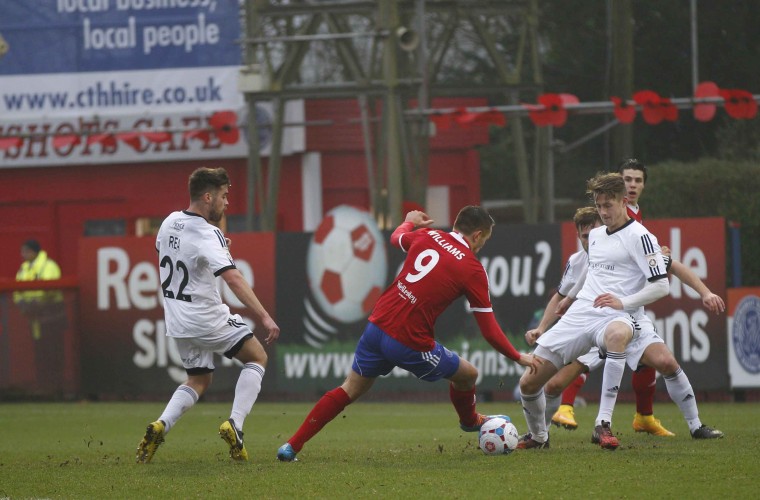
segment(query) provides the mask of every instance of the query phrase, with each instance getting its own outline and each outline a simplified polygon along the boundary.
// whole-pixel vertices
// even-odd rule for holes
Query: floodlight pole
[[[690,0],[690,10],[691,32],[691,48],[692,70],[692,91],[695,91],[699,83],[698,74],[698,50],[697,27],[697,7],[696,0]]]

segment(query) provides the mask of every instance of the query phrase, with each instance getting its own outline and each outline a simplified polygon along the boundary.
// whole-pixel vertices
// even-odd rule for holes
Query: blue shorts
[[[375,324],[368,322],[356,348],[352,369],[361,376],[371,378],[389,374],[393,368],[397,366],[411,373],[421,380],[428,381],[435,381],[453,376],[458,369],[460,363],[458,355],[437,342],[433,350],[426,352],[417,351],[407,347],[388,335]]]

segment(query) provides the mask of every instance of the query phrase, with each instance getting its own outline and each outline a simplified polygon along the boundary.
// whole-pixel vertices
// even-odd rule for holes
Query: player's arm
[[[221,275],[229,287],[240,301],[256,315],[267,332],[266,343],[270,344],[279,338],[280,329],[263,306],[254,292],[241,273],[237,268],[228,268]]]
[[[710,311],[717,314],[725,310],[725,304],[722,298],[712,292],[696,274],[683,264],[673,259],[670,268],[671,272],[684,283],[696,291],[700,296],[705,307]]]
[[[391,244],[396,247],[406,251],[401,242],[403,235],[412,231],[417,227],[430,227],[435,222],[427,214],[421,211],[415,210],[407,213],[404,223],[402,223],[395,229],[390,238]]]
[[[562,297],[557,291],[552,297],[546,307],[539,323],[536,327],[526,332],[525,337],[526,340],[529,345],[533,345],[535,342],[559,317],[556,312],[558,305],[562,298]]]
[[[482,335],[491,346],[500,353],[509,358],[515,361],[522,366],[528,367],[532,374],[539,366],[540,360],[529,354],[523,354],[517,351],[512,344],[508,340],[498,324],[492,311],[484,312],[477,311],[473,313],[480,329]]]

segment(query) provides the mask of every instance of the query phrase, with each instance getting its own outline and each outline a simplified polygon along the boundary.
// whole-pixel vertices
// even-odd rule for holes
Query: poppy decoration
[[[610,97],[614,105],[614,113],[617,120],[624,124],[630,124],[635,120],[636,114],[636,107],[632,105],[626,100],[616,96]]]
[[[752,94],[746,90],[738,89],[721,89],[719,92],[720,96],[724,98],[725,102],[724,106],[728,115],[736,119],[750,119],[756,117],[758,110],[758,106]]]
[[[0,137],[0,151],[6,151],[13,148],[19,148],[23,142],[22,138],[18,137],[13,137],[7,136],[9,137]]]
[[[578,103],[578,98],[570,94],[558,94],[549,93],[538,96],[538,105],[524,105],[528,112],[530,118],[536,126],[553,126],[560,127],[564,125],[567,119],[567,113],[566,104]]]
[[[220,111],[212,114],[208,121],[214,133],[222,144],[235,144],[239,141],[240,135],[240,131],[237,122],[237,114],[232,111]]]
[[[717,107],[715,104],[705,103],[699,103],[694,105],[693,110],[693,115],[697,121],[707,122],[713,119],[717,111]],[[720,88],[713,82],[710,81],[700,82],[695,90],[695,98],[717,97],[720,96]]]
[[[654,125],[658,124],[664,120],[665,110],[661,103],[662,99],[657,93],[650,90],[643,90],[637,92],[633,95],[633,99],[637,104],[641,106],[643,119],[647,124]]]

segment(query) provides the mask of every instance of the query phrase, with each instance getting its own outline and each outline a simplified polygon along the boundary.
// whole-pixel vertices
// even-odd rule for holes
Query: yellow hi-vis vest
[[[24,261],[16,275],[16,281],[56,280],[61,278],[61,273],[60,268],[56,262],[48,257],[47,253],[44,250],[39,252],[35,259],[32,262]],[[39,301],[58,302],[63,301],[63,295],[61,291],[28,290],[14,292],[14,303]]]

